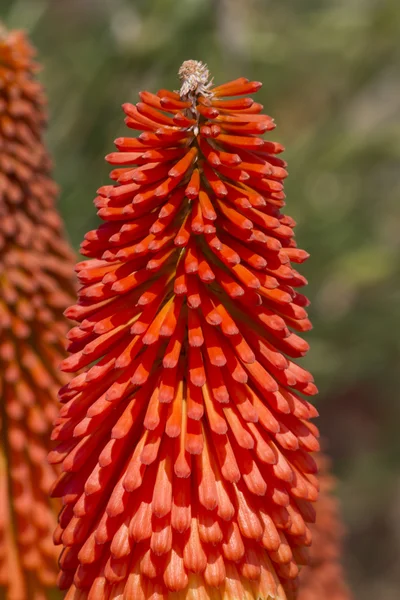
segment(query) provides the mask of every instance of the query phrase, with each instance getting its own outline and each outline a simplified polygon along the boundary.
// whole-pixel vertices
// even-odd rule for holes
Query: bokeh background
[[[298,221],[298,242],[312,254],[302,271],[308,277],[314,327],[308,338],[312,348],[305,362],[315,375],[321,392],[317,401],[321,416],[319,423],[333,459],[347,532],[344,563],[356,600],[397,600],[400,596],[400,257],[400,1],[392,0],[0,0],[0,16],[10,28],[25,28],[37,47],[44,69],[40,76],[49,94],[50,124],[47,140],[55,160],[55,176],[62,190],[59,204],[70,238],[77,249],[85,232],[97,224],[92,200],[98,187],[106,183],[109,169],[102,157],[113,149],[112,140],[124,133],[122,101],[135,102],[140,89],[178,88],[176,73],[183,60],[191,58],[206,61],[217,83],[244,75],[265,83],[257,98],[278,123],[272,137],[285,145],[290,174],[287,184],[287,211]]]

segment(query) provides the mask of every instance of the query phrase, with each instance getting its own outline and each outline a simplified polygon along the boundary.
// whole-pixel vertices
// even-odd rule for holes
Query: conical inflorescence
[[[352,600],[353,597],[346,583],[344,571],[341,562],[344,529],[341,517],[338,499],[334,496],[335,479],[330,470],[330,460],[324,453],[319,453],[316,458],[319,472],[320,492],[316,508],[317,517],[316,522],[311,528],[313,539],[308,566],[302,570],[300,577],[300,588],[298,600]]]
[[[32,59],[33,51],[21,32],[7,32],[1,28],[0,33],[0,597],[9,600],[43,600],[46,596],[45,589],[56,584],[58,551],[53,546],[52,537],[59,507],[49,500],[48,493],[57,471],[47,463],[52,423],[57,415],[57,391],[66,380],[58,371],[59,363],[65,355],[66,324],[62,313],[73,297],[73,256],[64,238],[60,220],[54,205],[57,189],[51,177],[51,164],[42,140],[42,133],[45,122],[45,99],[41,85],[35,79],[36,66]]]
[[[291,264],[302,263],[309,255],[295,246],[292,218],[281,214],[286,163],[278,156],[284,147],[260,136],[274,128],[272,118],[261,114],[262,106],[246,96],[257,91],[261,84],[243,78],[212,88],[206,66],[191,60],[181,65],[181,91],[141,92],[139,104],[124,104],[127,126],[141,135],[116,139],[117,152],[109,154],[114,184],[101,187],[94,202],[104,223],[86,235],[80,251],[89,258],[75,267],[81,283],[78,302],[66,314],[79,324],[69,332],[69,356],[63,363],[64,372],[79,372],[59,393],[63,405],[52,436],[59,442],[50,459],[62,465],[62,473],[53,488],[53,496],[64,498],[55,540],[63,546],[59,587],[68,590],[66,599],[187,600],[283,599],[295,596],[299,566],[306,563],[317,494],[316,465],[310,453],[318,450],[317,429],[309,420],[318,414],[306,398],[317,392],[311,375],[293,361],[306,353],[309,345],[298,335],[311,327],[306,310],[308,300],[299,290],[307,281]]]

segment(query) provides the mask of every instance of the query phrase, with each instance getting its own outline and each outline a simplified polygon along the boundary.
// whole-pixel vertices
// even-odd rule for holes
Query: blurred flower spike
[[[52,436],[58,443],[50,459],[63,467],[51,494],[64,502],[54,540],[63,546],[59,584],[69,600],[174,600],[282,600],[295,597],[300,565],[306,564],[317,495],[316,463],[309,453],[319,450],[318,431],[309,420],[318,414],[306,398],[317,393],[312,376],[292,360],[306,354],[309,345],[298,335],[312,328],[306,312],[308,300],[299,290],[307,281],[291,264],[303,262],[309,255],[295,245],[292,218],[283,214],[286,164],[279,156],[284,147],[260,136],[274,128],[273,119],[261,113],[263,107],[249,98],[262,84],[242,78],[214,87],[209,81],[208,67],[194,60],[181,65],[181,91],[140,92],[140,103],[123,105],[126,125],[141,135],[116,139],[117,152],[107,155],[114,184],[101,187],[94,202],[104,223],[86,235],[80,251],[89,258],[76,266],[81,285],[78,303],[67,310],[67,316],[79,323],[68,333],[70,355],[63,363],[64,372],[79,372],[60,392],[62,408]]]
[[[300,589],[298,600],[352,600],[353,597],[345,581],[345,576],[341,562],[342,552],[342,541],[344,529],[341,519],[339,503],[333,492],[336,482],[330,471],[330,460],[324,453],[319,453],[316,458],[319,472],[320,493],[316,508],[317,516],[316,523],[311,527],[313,539],[308,566],[302,570],[300,578]]]
[[[49,500],[48,493],[57,471],[47,463],[52,424],[57,415],[57,391],[68,378],[59,373],[58,366],[65,354],[66,323],[62,313],[74,295],[72,280],[73,255],[63,237],[61,222],[55,208],[56,186],[51,177],[51,162],[41,139],[45,122],[45,98],[41,85],[33,78],[38,67],[33,61],[33,51],[22,32],[8,32],[0,25],[0,597],[9,600],[42,600],[47,597],[46,589],[56,585],[58,551],[53,547],[52,537],[59,505]]]

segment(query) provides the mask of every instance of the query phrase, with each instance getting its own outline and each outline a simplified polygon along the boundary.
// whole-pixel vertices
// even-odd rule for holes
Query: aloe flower
[[[73,297],[72,274],[73,256],[63,236],[60,220],[55,208],[56,186],[51,176],[51,164],[42,140],[45,117],[45,99],[41,85],[34,79],[37,67],[32,58],[34,52],[21,32],[7,32],[1,27],[0,32],[0,597],[9,600],[43,600],[46,596],[45,589],[56,584],[58,551],[53,547],[52,534],[57,522],[58,503],[49,500],[48,493],[57,471],[46,462],[52,423],[57,414],[57,391],[65,380],[58,371],[58,364],[65,355],[65,337],[67,330],[62,313]]]
[[[68,334],[70,355],[62,364],[63,371],[79,373],[59,393],[63,405],[52,436],[59,443],[49,458],[62,466],[62,472],[51,494],[64,500],[54,540],[63,546],[59,584],[68,599],[193,600],[284,599],[294,597],[300,564],[306,563],[317,494],[316,464],[310,453],[318,450],[317,429],[309,420],[318,414],[306,398],[317,393],[312,376],[292,360],[305,355],[309,345],[298,335],[311,327],[306,310],[309,301],[299,290],[307,281],[292,265],[303,262],[309,255],[295,245],[292,218],[283,214],[286,164],[279,156],[284,147],[261,136],[275,127],[271,118],[261,113],[263,107],[249,98],[262,84],[242,78],[213,88],[206,65],[189,60],[180,67],[181,91],[140,92],[140,103],[123,105],[126,125],[141,135],[116,139],[117,151],[108,155],[113,183],[99,188],[95,203],[103,225],[87,234],[80,250],[87,259],[75,267],[81,283],[78,303],[67,310],[67,316],[79,323]]]

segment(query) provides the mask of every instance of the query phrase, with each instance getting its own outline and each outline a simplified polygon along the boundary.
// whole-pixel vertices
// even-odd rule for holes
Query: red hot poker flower
[[[329,458],[320,452],[315,458],[319,469],[320,493],[316,508],[317,517],[316,522],[311,528],[313,539],[308,566],[302,570],[300,577],[300,588],[298,600],[352,600],[353,597],[345,582],[345,577],[341,563],[343,530],[337,498],[333,494],[335,480],[330,471]]]
[[[46,588],[56,584],[58,551],[53,547],[52,536],[59,507],[49,500],[48,491],[57,473],[46,461],[52,424],[57,414],[57,394],[59,387],[65,380],[58,371],[59,362],[65,355],[64,345],[67,328],[62,312],[73,298],[72,271],[73,255],[63,237],[61,222],[54,205],[57,189],[51,177],[51,163],[42,140],[42,133],[45,122],[45,99],[41,85],[35,79],[36,66],[32,59],[33,51],[23,34],[2,29],[0,33],[0,597],[9,600],[44,600]]]
[[[246,96],[258,90],[261,84],[243,78],[212,88],[206,66],[189,60],[181,68],[181,91],[141,92],[138,105],[125,104],[126,124],[141,135],[116,139],[117,152],[108,155],[115,184],[101,187],[94,202],[105,224],[87,234],[81,252],[90,259],[76,265],[81,285],[78,302],[66,314],[80,323],[69,332],[70,357],[63,362],[64,372],[81,372],[59,392],[63,406],[52,437],[60,443],[50,458],[64,469],[54,487],[52,496],[62,496],[64,505],[54,539],[64,545],[59,582],[68,600],[101,599],[151,600],[158,599],[220,600],[285,598],[285,587],[292,590],[312,536],[307,524],[315,519],[312,504],[317,498],[316,464],[309,453],[318,450],[317,429],[309,421],[317,412],[304,397],[317,393],[311,375],[292,360],[305,354],[309,346],[297,334],[311,328],[306,312],[307,298],[296,290],[307,282],[291,265],[303,262],[309,255],[296,247],[293,235],[294,220],[279,211],[284,205],[283,180],[287,174],[280,144],[259,137],[274,127],[272,118],[261,114],[262,106]]]

